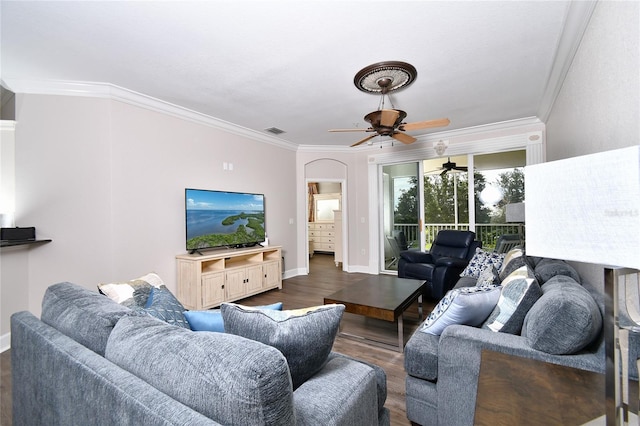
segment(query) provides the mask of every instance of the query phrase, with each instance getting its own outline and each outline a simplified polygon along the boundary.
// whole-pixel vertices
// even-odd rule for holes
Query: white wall
[[[51,238],[54,242],[22,251],[27,260],[27,281],[2,282],[2,294],[26,295],[26,305],[15,305],[11,311],[27,309],[39,316],[43,293],[50,284],[67,280],[95,290],[97,283],[131,279],[151,271],[157,272],[172,291],[176,288],[175,255],[185,253],[184,228],[184,187],[265,193],[266,229],[271,245],[282,245],[288,266],[295,268],[296,236],[295,224],[289,224],[289,218],[295,218],[295,151],[256,141],[202,124],[113,100],[84,97],[17,94],[16,127],[16,225],[21,226],[37,226],[37,236]],[[223,162],[234,163],[233,171],[223,170]],[[10,312],[3,312],[3,334],[7,331],[4,325]]]
[[[631,146],[640,144],[640,73],[639,48],[640,2],[615,2],[601,1],[597,5],[578,51],[547,121],[547,161],[555,160]],[[603,269],[594,265],[576,264],[576,268],[586,282],[603,288]]]
[[[640,45],[640,2],[635,1],[619,2],[602,1],[597,4],[580,46],[546,123],[547,137],[547,161],[561,159],[640,144]]]

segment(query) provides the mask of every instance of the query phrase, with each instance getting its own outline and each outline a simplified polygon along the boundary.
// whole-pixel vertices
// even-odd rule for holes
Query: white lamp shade
[[[526,250],[528,255],[584,262],[616,267],[626,267],[640,269],[640,145],[626,148],[539,164],[525,167]]]

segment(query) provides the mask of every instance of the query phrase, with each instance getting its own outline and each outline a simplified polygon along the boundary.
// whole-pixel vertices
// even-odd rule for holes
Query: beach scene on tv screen
[[[192,250],[226,246],[232,246],[250,244],[264,241],[265,234],[264,223],[264,198],[262,194],[253,194],[195,190],[186,190],[186,227],[187,249]]]

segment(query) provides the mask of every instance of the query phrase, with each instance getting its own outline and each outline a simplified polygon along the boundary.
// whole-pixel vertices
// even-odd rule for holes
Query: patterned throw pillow
[[[448,325],[457,324],[475,326],[480,325],[489,315],[497,304],[501,290],[499,286],[485,286],[483,287],[466,287],[450,290],[436,306],[432,312],[427,318],[419,330],[423,332],[436,335],[440,335]]]
[[[483,268],[478,277],[476,284],[477,287],[492,285],[499,285],[500,283],[499,274],[496,268],[493,264],[486,264]]]
[[[505,254],[502,253],[488,252],[480,248],[476,248],[476,251],[473,257],[467,266],[460,275],[461,277],[468,276],[478,278],[481,272],[486,265],[491,265],[499,270],[501,268]]]
[[[501,282],[502,290],[501,295],[495,308],[481,327],[493,331],[514,334],[519,334],[527,314],[536,301],[542,296],[542,291],[532,271],[525,265],[513,272]]]
[[[147,314],[162,320],[170,324],[175,325],[189,329],[189,325],[183,313],[185,309],[175,296],[165,287],[158,288],[154,287],[152,290],[144,309]]]
[[[234,334],[272,346],[279,350],[285,357],[289,366],[294,390],[301,385],[323,367],[332,348],[345,307],[341,304],[317,306],[303,309],[282,311],[256,309],[229,303],[223,303],[221,307],[226,333]]]
[[[162,280],[156,273],[149,273],[138,278],[129,281],[103,284],[98,285],[98,291],[118,303],[131,308],[138,307],[145,307],[152,288],[154,287],[158,288],[164,285]]]
[[[501,268],[499,268],[499,276],[502,281],[514,271],[520,268],[526,264],[526,257],[523,248],[514,248],[507,253],[504,258]]]

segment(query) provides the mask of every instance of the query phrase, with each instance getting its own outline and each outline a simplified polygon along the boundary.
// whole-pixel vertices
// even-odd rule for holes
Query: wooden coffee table
[[[361,315],[366,317],[379,319],[391,322],[397,322],[398,332],[398,346],[381,341],[340,331],[342,336],[355,338],[359,340],[364,340],[375,345],[390,348],[403,353],[404,346],[403,325],[403,314],[409,306],[421,296],[425,281],[401,278],[389,275],[372,275],[367,278],[356,282],[341,290],[329,296],[324,298],[324,303],[329,304],[333,303],[346,305],[345,312]],[[422,320],[422,308],[419,304],[419,316]]]

